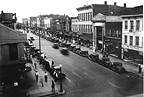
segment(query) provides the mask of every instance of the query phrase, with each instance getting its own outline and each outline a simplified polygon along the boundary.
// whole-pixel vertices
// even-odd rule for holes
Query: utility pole
[[[41,55],[41,43],[40,34],[40,30],[42,29],[39,29],[39,45],[40,55]],[[40,57],[40,56],[39,56],[39,57]]]
[[[41,17],[39,17],[40,24],[39,27],[39,31],[38,29],[39,33],[38,31],[39,35],[39,49],[40,51],[39,56],[39,60],[41,56],[41,41],[40,36],[41,24]]]

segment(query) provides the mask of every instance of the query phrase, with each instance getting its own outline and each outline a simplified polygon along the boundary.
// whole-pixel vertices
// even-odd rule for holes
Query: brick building
[[[121,15],[122,19],[123,26],[122,27],[122,58],[127,59],[129,59],[137,61],[140,63],[142,63],[143,59],[143,34],[142,36],[143,32],[143,6],[139,6],[132,8],[131,11],[130,11],[123,15]]]

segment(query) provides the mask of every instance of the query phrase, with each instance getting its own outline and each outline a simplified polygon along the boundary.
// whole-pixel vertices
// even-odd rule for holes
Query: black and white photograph
[[[144,41],[143,22],[143,0],[1,0],[0,11],[0,97],[144,97],[143,82],[144,73],[143,52]]]

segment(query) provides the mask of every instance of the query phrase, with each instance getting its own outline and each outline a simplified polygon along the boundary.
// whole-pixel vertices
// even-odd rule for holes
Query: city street
[[[138,77],[131,77],[125,76],[125,74],[120,75],[100,65],[89,60],[74,53],[73,54],[71,51],[69,56],[65,56],[60,53],[59,49],[56,49],[52,48],[53,43],[41,38],[41,45],[42,51],[44,51],[45,52],[48,59],[53,59],[55,64],[62,64],[62,72],[66,74],[66,78],[63,83],[63,87],[66,92],[66,94],[60,97],[123,97],[135,95],[140,94],[143,92],[142,86],[142,78]],[[34,37],[35,41],[34,40],[34,44],[38,49],[39,43],[39,41],[37,36],[31,33],[28,33],[28,38],[30,37]]]

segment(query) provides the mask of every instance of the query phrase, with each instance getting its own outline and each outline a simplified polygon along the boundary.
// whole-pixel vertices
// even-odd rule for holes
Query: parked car
[[[73,52],[79,54],[80,50],[81,51],[80,47],[75,47],[73,50]]]
[[[70,43],[66,43],[65,46],[66,47],[68,48],[72,45]]]
[[[89,56],[88,51],[85,51],[81,50],[80,53],[80,55],[84,57],[88,57]]]
[[[107,57],[102,57],[102,60],[105,61],[109,61],[111,60]]]
[[[63,48],[59,51],[64,55],[69,55],[69,52],[67,48]]]
[[[103,66],[107,65],[107,63],[111,60],[107,57],[102,57],[102,59],[98,59],[97,62],[99,64]]]
[[[97,62],[99,59],[99,55],[97,54],[90,54],[88,58],[90,60],[94,62]]]
[[[122,63],[118,62],[113,62],[112,65],[111,70],[115,71],[113,72],[122,73],[126,73],[127,71],[126,70],[122,65]]]
[[[66,47],[66,42],[63,42],[59,43],[59,46],[62,47]]]
[[[56,49],[59,49],[59,47],[58,43],[54,43],[52,47]]]

